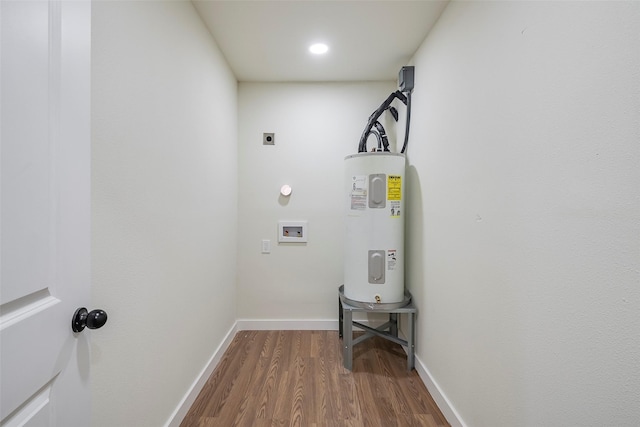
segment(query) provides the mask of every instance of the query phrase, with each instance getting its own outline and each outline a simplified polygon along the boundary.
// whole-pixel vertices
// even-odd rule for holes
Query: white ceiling
[[[239,81],[282,82],[309,81],[361,81],[396,80],[400,67],[406,65],[444,9],[448,0],[327,0],[323,1],[305,0],[254,1],[232,0],[192,0]],[[308,52],[308,45],[320,41],[329,44],[330,51],[322,56],[315,56]]]

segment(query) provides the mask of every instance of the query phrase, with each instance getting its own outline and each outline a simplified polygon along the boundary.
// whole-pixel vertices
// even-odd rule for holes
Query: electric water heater
[[[344,270],[344,294],[348,299],[368,303],[395,303],[402,302],[404,297],[404,228],[405,154],[390,152],[363,152],[345,157],[346,219]]]

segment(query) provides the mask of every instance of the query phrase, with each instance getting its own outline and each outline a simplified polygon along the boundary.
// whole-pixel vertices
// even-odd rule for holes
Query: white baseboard
[[[339,322],[337,319],[313,319],[309,320],[291,319],[237,319],[237,331],[246,330],[338,330]],[[354,320],[366,325],[372,326],[384,323],[387,319],[370,319],[365,316],[354,316]]]
[[[311,320],[283,319],[238,319],[236,322],[238,331],[245,330],[338,330],[338,319],[322,320],[324,319]]]
[[[449,400],[443,392],[426,367],[418,357],[415,357],[415,368],[426,387],[446,419],[452,427],[466,427],[466,425],[459,414],[455,409]]]
[[[414,366],[419,376],[422,380],[430,394],[446,419],[452,427],[466,427],[466,425],[451,403],[432,376],[422,361],[414,354]],[[405,340],[407,339],[401,327],[399,329],[399,337]],[[402,347],[406,353],[408,348]]]
[[[166,423],[164,427],[178,427],[195,401],[198,395],[221,360],[225,352],[231,343],[235,335],[238,330],[236,321],[228,332],[222,342],[214,352],[208,362],[198,376]]]

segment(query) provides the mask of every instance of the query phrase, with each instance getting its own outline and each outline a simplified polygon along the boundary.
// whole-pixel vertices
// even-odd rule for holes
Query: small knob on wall
[[[280,190],[281,195],[287,197],[291,195],[292,191],[292,189],[290,185],[285,184],[285,185],[282,186]]]
[[[75,332],[79,332],[83,331],[85,327],[92,329],[97,329],[103,326],[107,321],[107,314],[104,310],[98,309],[93,310],[89,313],[86,308],[82,307],[76,310],[72,319],[72,330]]]

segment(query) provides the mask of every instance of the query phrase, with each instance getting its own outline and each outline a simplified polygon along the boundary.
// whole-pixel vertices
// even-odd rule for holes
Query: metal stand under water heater
[[[358,147],[358,153],[345,157],[346,222],[344,268],[344,296],[350,305],[364,304],[372,308],[378,305],[386,307],[393,305],[400,307],[408,303],[404,287],[404,229],[405,207],[405,170],[411,106],[411,92],[413,88],[414,67],[402,67],[399,76],[399,90],[392,93],[369,118]],[[390,152],[386,132],[378,119],[385,111],[389,111],[397,122],[398,118],[397,110],[391,104],[396,98],[406,105],[406,127],[404,144],[400,153]],[[378,145],[370,149],[366,148],[370,135],[375,136]]]

